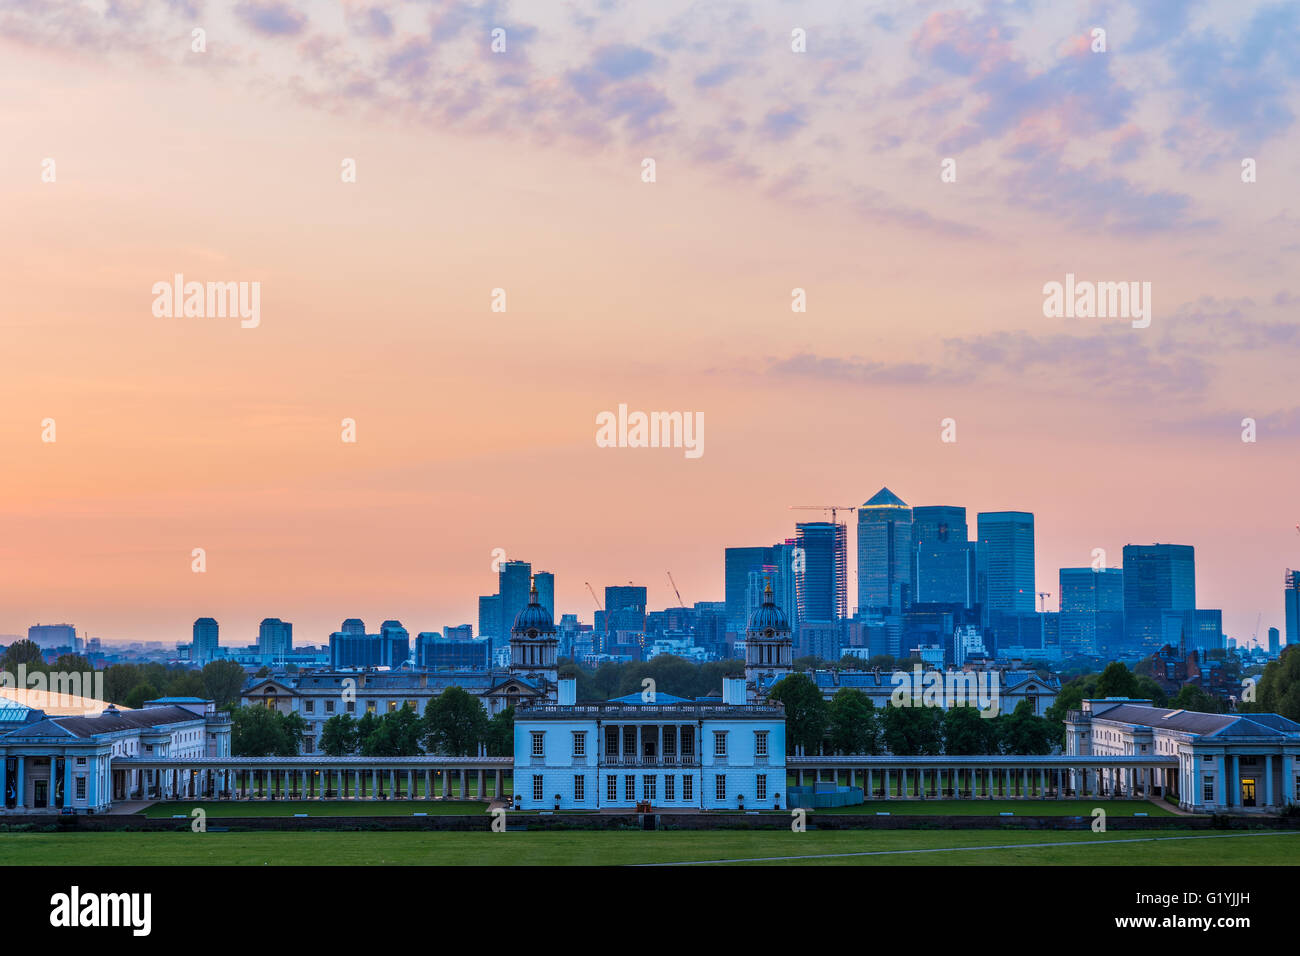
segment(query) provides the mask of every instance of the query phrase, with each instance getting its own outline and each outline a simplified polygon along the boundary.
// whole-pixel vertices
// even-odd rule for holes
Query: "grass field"
[[[145,809],[140,815],[153,818],[167,818],[176,815],[189,816],[194,808],[199,807],[205,810],[209,819],[248,817],[290,817],[298,813],[305,813],[311,816],[395,816],[408,817],[417,812],[433,815],[461,815],[486,814],[488,803],[475,801],[326,801],[245,801],[177,802],[159,803]]]
[[[770,865],[1064,865],[1294,865],[1300,858],[1300,831],[1199,833],[1172,831],[1148,834],[1135,833],[964,831],[860,831],[758,832],[732,831],[484,832],[127,833],[0,834],[0,865],[250,865],[608,865],[701,862],[752,862]]]

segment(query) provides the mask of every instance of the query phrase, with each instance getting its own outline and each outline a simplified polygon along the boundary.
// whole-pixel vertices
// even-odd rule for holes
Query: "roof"
[[[1094,720],[1114,721],[1205,736],[1251,736],[1266,737],[1300,735],[1300,724],[1276,714],[1213,714],[1184,710],[1176,710],[1129,704],[1121,704],[1093,715]]]
[[[126,710],[91,716],[73,716],[53,717],[11,732],[10,736],[21,737],[31,736],[89,738],[98,734],[111,733],[135,729],[147,729],[170,724],[203,721],[203,717],[183,708],[174,705],[140,710]]]
[[[864,503],[861,507],[896,507],[907,508],[906,503],[886,487],[884,487]]]
[[[144,702],[147,704],[190,704],[209,703],[213,701],[207,699],[195,697],[161,697]]]
[[[644,700],[641,692],[636,692],[609,700],[608,703],[629,704],[665,704],[694,703],[694,699],[684,698],[661,692],[656,692],[651,695],[649,700]]]

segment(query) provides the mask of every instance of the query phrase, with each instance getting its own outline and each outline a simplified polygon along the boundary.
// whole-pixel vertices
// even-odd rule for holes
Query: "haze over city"
[[[0,9],[0,111],[8,145],[0,156],[6,374],[0,379],[2,634],[65,620],[101,640],[186,640],[195,617],[218,618],[224,644],[252,643],[262,617],[293,621],[296,643],[323,643],[344,618],[401,619],[413,632],[476,621],[476,597],[494,590],[493,549],[556,574],[556,614],[596,610],[584,585],[645,584],[653,608],[676,604],[664,572],[671,570],[686,602],[723,599],[723,549],[792,537],[798,504],[859,504],[884,485],[912,504],[1034,512],[1038,590],[1057,592],[1057,568],[1087,566],[1098,547],[1116,567],[1125,543],[1194,545],[1198,604],[1223,610],[1224,631],[1241,642],[1282,624],[1282,570],[1300,564],[1294,473],[1300,426],[1293,371],[1300,353],[1297,182],[1296,7],[1158,4],[1139,19],[1132,4],[1098,5],[1095,17],[1049,8],[949,11],[898,4],[868,14],[825,3],[780,17],[781,5],[670,4],[588,18],[566,8],[364,5],[300,11],[275,3],[196,7],[210,46],[190,54],[192,15],[180,6],[117,4],[114,15],[70,26],[66,3]],[[705,453],[598,446],[596,416],[620,406],[701,412],[708,428]],[[1152,283],[1153,323],[1044,317],[1042,287],[1066,277]],[[261,282],[261,319],[155,317],[152,287],[179,272],[196,280]],[[494,57],[483,38],[495,24],[509,30],[509,51]],[[1103,18],[1114,57],[1090,51],[1090,30]],[[807,53],[788,53],[794,26],[808,31]],[[940,181],[943,158],[956,157],[956,182]],[[1258,162],[1257,182],[1242,182],[1242,159]],[[1258,422],[1258,441],[1242,442],[1243,418]],[[493,289],[507,290],[507,311],[491,312]],[[791,312],[794,288],[806,290],[807,312]],[[956,442],[940,441],[943,419],[956,420]],[[193,548],[206,550],[206,572],[191,571]],[[356,183],[339,180],[346,158],[356,160]],[[340,441],[343,419],[355,420],[356,442]]]

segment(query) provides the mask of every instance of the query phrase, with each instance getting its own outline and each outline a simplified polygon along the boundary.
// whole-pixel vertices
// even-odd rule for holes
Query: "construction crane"
[[[667,571],[667,576],[679,602],[679,607],[685,608],[685,606],[679,591],[673,579],[670,571]]]
[[[592,585],[588,582],[584,582],[588,589],[591,593],[598,609],[601,613],[605,613],[602,605]],[[609,615],[605,614],[604,627],[605,638],[608,639]]]
[[[789,510],[806,510],[829,511],[831,515],[831,524],[836,523],[836,516],[838,511],[851,511],[856,509],[858,505],[840,506],[810,506],[802,505],[800,506],[789,506]]]
[[[1051,596],[1051,592],[1037,592],[1040,604],[1040,613],[1045,613],[1045,602],[1047,598]]]

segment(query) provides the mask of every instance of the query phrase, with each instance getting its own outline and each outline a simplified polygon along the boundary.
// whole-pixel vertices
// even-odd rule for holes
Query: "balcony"
[[[698,768],[700,765],[698,755],[671,755],[649,756],[623,755],[607,755],[602,757],[599,766],[603,768]]]

